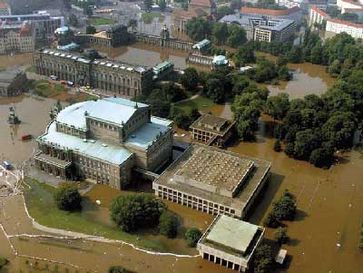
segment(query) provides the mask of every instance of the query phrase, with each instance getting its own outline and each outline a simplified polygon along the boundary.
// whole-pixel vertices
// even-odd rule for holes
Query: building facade
[[[352,36],[353,38],[358,39],[363,39],[363,24],[359,24],[341,20],[337,19],[328,19],[326,22],[325,36],[326,38],[331,37],[337,34],[344,32]]]
[[[39,152],[34,156],[35,164],[38,168],[48,173],[68,179],[81,179],[86,178],[98,183],[105,184],[117,189],[123,189],[128,186],[131,181],[131,172],[133,168],[138,168],[152,171],[156,170],[170,160],[172,151],[172,136],[171,121],[150,116],[150,106],[120,98],[107,98],[100,100],[83,102],[71,105],[59,112],[54,120],[48,125],[46,133],[37,138]]]
[[[252,258],[257,247],[261,243],[264,233],[264,228],[236,219],[223,215],[218,215],[205,232],[197,244],[197,249],[199,252],[200,256],[207,260],[220,265],[240,272],[246,272],[249,268]]]
[[[102,90],[106,94],[124,97],[134,97],[142,94],[144,90],[149,88],[152,82],[153,74],[152,69],[146,67],[127,64],[106,59],[96,60],[91,60],[76,54],[62,51],[47,49],[34,52],[34,64],[38,74],[50,76],[54,75],[63,80],[71,81],[80,85],[89,85],[94,88]]]
[[[245,16],[260,17],[262,16],[269,19],[287,19],[292,20],[296,22],[296,24],[300,24],[302,20],[303,16],[303,14],[302,10],[298,6],[294,6],[294,7],[283,9],[275,10],[277,9],[269,9],[253,7],[241,7],[240,12],[241,14]]]
[[[26,86],[27,82],[27,78],[25,73],[23,71],[16,69],[8,69],[10,70],[1,71],[0,74],[0,97],[5,97],[16,96],[22,94],[22,93],[27,91],[27,87]]]
[[[30,23],[26,22],[14,23],[9,23],[2,21],[0,27],[0,54],[16,53],[21,52],[19,53],[33,52],[35,45],[35,40],[34,31]]]
[[[192,139],[203,143],[207,145],[212,145],[220,147],[223,147],[224,145],[232,135],[234,127],[235,122],[233,122],[223,118],[214,116],[210,114],[204,114],[195,121],[190,127],[192,134]]]
[[[244,218],[247,214],[261,190],[269,179],[271,163],[263,160],[243,156],[213,147],[197,144],[193,144],[156,179],[153,182],[153,187],[156,196],[207,213],[215,215],[222,214],[239,218]]]
[[[9,4],[4,1],[1,1],[0,4],[0,15],[11,15],[11,9]]]

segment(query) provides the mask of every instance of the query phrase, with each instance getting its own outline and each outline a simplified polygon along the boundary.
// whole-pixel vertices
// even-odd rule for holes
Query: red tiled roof
[[[5,2],[0,2],[0,9],[5,9],[9,8],[9,5]]]
[[[358,1],[350,0],[340,0],[343,2],[350,3],[358,6],[363,7]]]
[[[342,24],[343,25],[350,26],[363,29],[363,24],[354,23],[352,22],[346,21],[339,19],[333,18],[335,19],[330,19],[326,20],[334,23]]]
[[[324,17],[330,18],[329,17],[329,15],[325,12],[317,7],[318,6],[313,5],[311,9],[318,13]]]
[[[191,0],[190,3],[190,5],[194,5],[206,7],[210,8],[210,7],[214,6],[214,4],[213,0]]]
[[[277,10],[271,9],[267,9],[251,7],[243,7],[240,9],[241,13],[248,14],[257,14],[275,16],[280,16],[287,15],[300,11],[300,8],[296,6],[294,6],[294,7],[286,9]]]

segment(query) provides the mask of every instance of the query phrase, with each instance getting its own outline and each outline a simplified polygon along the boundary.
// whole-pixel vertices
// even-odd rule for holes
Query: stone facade
[[[8,24],[7,22],[2,22],[0,28],[0,54],[16,53],[20,52],[21,53],[31,52],[34,50],[35,42],[35,38],[33,29],[29,22],[17,23]]]
[[[73,82],[80,85],[90,85],[91,87],[103,90],[106,94],[124,97],[134,97],[142,94],[145,89],[149,88],[152,81],[153,73],[152,69],[118,62],[105,59],[99,60],[90,60],[78,55],[66,52],[47,49],[39,51],[34,54],[34,63],[37,73],[43,75],[56,75],[59,79]]]
[[[37,138],[39,152],[34,156],[35,164],[38,168],[51,174],[72,180],[86,178],[119,189],[123,189],[131,183],[133,167],[149,171],[154,171],[171,159],[172,149],[172,135],[171,122],[150,116],[150,109],[148,105],[141,104],[118,98],[110,98],[101,100],[84,102],[72,105],[59,112],[55,120],[50,123],[45,134]]]
[[[6,97],[19,95],[26,91],[27,91],[26,82],[27,84],[27,79],[26,74],[22,71],[15,69],[11,70],[7,70],[0,72],[0,96]]]

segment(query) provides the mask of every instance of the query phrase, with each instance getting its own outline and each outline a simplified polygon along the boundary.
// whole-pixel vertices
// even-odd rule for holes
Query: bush
[[[61,210],[70,211],[74,211],[79,210],[82,208],[81,204],[82,198],[76,186],[72,184],[68,183],[64,183],[57,189],[54,195],[54,197],[57,207]]]
[[[281,152],[282,148],[281,149],[281,144],[280,140],[276,140],[274,144],[274,151],[279,152]]]
[[[0,257],[0,269],[8,263],[8,260],[5,258],[4,257]]]
[[[121,266],[112,266],[108,269],[108,273],[131,273],[133,272],[126,269]]]
[[[267,216],[264,221],[264,226],[272,228],[275,228],[279,226],[280,224],[280,223],[276,218],[275,216],[271,211]]]
[[[125,196],[119,196],[112,201],[110,212],[111,210],[111,219],[123,230],[127,232],[134,231],[141,228],[149,228],[157,226],[159,222],[159,218],[162,213],[165,209],[165,205],[161,201],[157,199],[153,196],[148,194],[133,194]]]
[[[333,161],[333,150],[331,150],[324,148],[318,148],[314,150],[313,150],[309,158],[309,162],[315,166],[320,168],[325,167],[330,167]]]
[[[202,235],[202,233],[199,229],[195,228],[191,228],[187,230],[185,234],[185,238],[187,242],[188,246],[193,247],[195,247],[197,244]]]
[[[170,238],[175,238],[177,235],[178,225],[178,221],[177,217],[173,214],[167,211],[164,211],[161,215],[159,219],[159,233]]]
[[[276,231],[274,235],[275,239],[278,243],[279,244],[281,245],[287,243],[289,239],[289,237],[288,237],[286,228],[279,227]]]
[[[295,216],[296,212],[296,204],[293,195],[287,191],[285,191],[283,195],[280,199],[280,200],[275,203],[274,203],[272,212],[278,221],[287,220],[293,220]]]

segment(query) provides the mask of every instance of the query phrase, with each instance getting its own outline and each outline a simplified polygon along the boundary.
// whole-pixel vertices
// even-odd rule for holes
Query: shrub
[[[8,263],[8,260],[5,258],[4,257],[0,257],[0,269]]]
[[[286,228],[279,227],[276,231],[274,235],[276,241],[281,245],[287,243],[289,239],[289,237],[288,237]]]
[[[274,144],[274,151],[279,152],[281,152],[282,148],[281,149],[281,144],[280,140],[276,140]]]
[[[198,241],[202,235],[202,233],[199,229],[195,228],[191,228],[187,230],[185,234],[185,238],[187,242],[188,246],[193,247],[195,247]]]
[[[57,189],[54,195],[54,197],[57,207],[62,210],[69,211],[73,211],[80,210],[81,208],[81,204],[82,198],[76,186],[69,183],[64,183]]]
[[[287,191],[286,190],[280,199],[280,200],[275,203],[274,204],[272,212],[276,219],[280,221],[283,220],[293,220],[296,212],[296,204],[293,195]]]
[[[154,196],[146,194],[131,194],[133,195],[121,196],[115,198],[112,202],[110,212],[111,210],[111,219],[123,230],[127,232],[135,231],[136,229],[154,227],[159,223],[159,218],[162,213],[165,209],[165,205],[159,200],[154,197]]]
[[[178,220],[176,216],[173,214],[167,211],[164,211],[161,215],[159,219],[159,233],[170,238],[175,238],[177,235],[178,224]]]
[[[112,266],[108,269],[108,273],[131,273],[133,272],[126,269],[121,266]]]
[[[276,218],[275,216],[271,211],[267,216],[264,221],[264,226],[270,227],[271,228],[275,228],[279,226],[280,224],[280,223]]]

